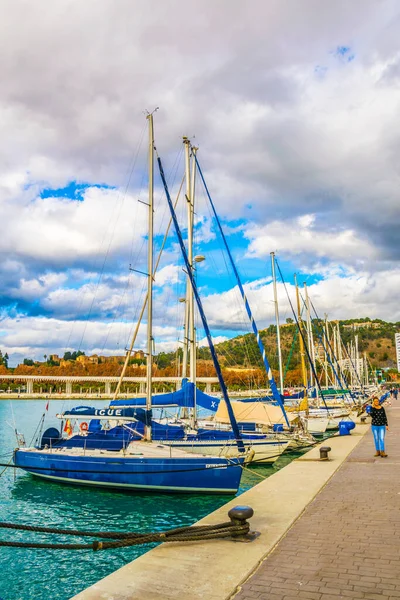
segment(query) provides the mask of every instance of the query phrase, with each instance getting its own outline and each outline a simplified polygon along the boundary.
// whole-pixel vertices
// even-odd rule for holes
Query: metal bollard
[[[328,454],[331,450],[331,448],[327,446],[324,446],[320,447],[320,460],[329,460]]]
[[[254,515],[254,511],[251,507],[244,505],[238,505],[231,509],[228,513],[230,519],[232,524],[238,526],[244,525],[246,521]],[[243,542],[249,542],[253,540],[260,535],[258,532],[249,531],[246,535],[237,535],[234,537],[234,541]]]
[[[365,423],[367,418],[366,416],[362,416],[360,419],[361,423]]]

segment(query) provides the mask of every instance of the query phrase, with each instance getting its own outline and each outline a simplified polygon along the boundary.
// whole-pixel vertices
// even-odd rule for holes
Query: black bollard
[[[238,505],[231,509],[228,513],[228,515],[231,521],[232,525],[239,526],[245,525],[247,520],[251,518],[255,514],[252,508],[248,506],[244,505]],[[259,534],[256,532],[252,532],[248,531],[250,532],[246,534],[232,534],[235,540],[235,541],[248,542],[253,541]]]
[[[328,454],[331,450],[331,448],[327,446],[324,446],[320,447],[320,460],[329,460]]]
[[[362,416],[360,419],[361,423],[365,423],[367,418],[366,416]]]

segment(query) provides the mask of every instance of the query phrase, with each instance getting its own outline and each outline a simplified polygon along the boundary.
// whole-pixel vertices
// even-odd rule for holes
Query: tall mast
[[[326,388],[327,390],[329,386],[328,369],[328,337],[329,333],[328,328],[328,322],[327,318],[328,316],[325,312],[325,328],[324,326],[325,331],[324,336],[325,334],[325,339],[327,342],[325,352],[325,380]]]
[[[147,115],[149,127],[149,154],[148,165],[149,169],[148,178],[148,224],[149,228],[148,235],[148,289],[147,293],[148,297],[147,304],[147,339],[146,390],[146,410],[151,412],[152,404],[152,379],[153,345],[152,324],[153,302],[153,239],[154,211],[153,207],[154,191],[154,138],[153,117],[152,113]],[[151,425],[147,425],[145,429],[145,439],[151,442],[152,436]]]
[[[310,369],[310,384],[313,385],[317,383],[314,380],[314,372],[316,372],[315,361],[315,352],[313,340],[312,327],[311,320],[310,303],[309,299],[307,285],[305,281],[304,283],[305,299],[306,303],[307,335],[308,344],[309,352],[311,360]]]
[[[277,331],[278,360],[279,362],[279,386],[281,394],[283,394],[283,383],[284,385],[283,376],[283,368],[282,361],[281,344],[280,331],[279,312],[277,290],[276,282],[275,261],[275,253],[271,251],[271,265],[273,281],[274,300],[275,310],[275,316]]]
[[[308,386],[307,378],[307,374],[305,362],[305,351],[302,333],[300,332],[299,339],[302,374],[304,390],[304,399],[307,400],[307,384]],[[303,328],[302,327],[301,312],[299,291],[298,286],[297,280],[297,276],[295,273],[294,277],[296,292],[297,307],[298,313],[298,317],[299,329]]]
[[[356,375],[358,379],[359,377],[359,360],[358,341],[358,335],[359,334],[355,335],[355,359]]]
[[[185,298],[180,301],[185,303],[184,331],[183,344],[182,369],[181,374],[182,378],[187,378],[188,352],[188,347],[189,315],[189,288],[187,283],[186,286]]]
[[[195,165],[193,160],[191,175],[190,168],[190,155],[191,147],[190,140],[186,137],[183,138],[185,157],[185,171],[187,212],[188,234],[188,256],[189,266],[192,274],[194,277],[193,262],[193,237],[194,215]],[[186,358],[188,348],[190,348],[190,380],[195,386],[196,382],[196,338],[194,308],[194,293],[190,277],[188,274],[186,286],[186,309],[185,313],[186,337]],[[194,397],[194,405],[192,415],[192,426],[195,426],[197,418],[196,411],[196,400]]]
[[[190,379],[196,387],[196,369],[197,353],[196,338],[195,315],[195,309],[194,294],[191,284],[190,286],[190,309],[189,313],[190,317],[189,325],[190,347]],[[189,262],[193,270],[193,242],[194,220],[195,193],[196,171],[196,163],[195,156],[197,151],[197,147],[191,147],[193,156],[192,165],[190,193],[190,203],[188,203],[188,207],[190,207],[191,218],[189,230],[190,241],[189,248]],[[196,419],[196,398],[194,398],[194,410],[193,414],[195,423]]]
[[[308,294],[308,290],[306,282],[304,282],[305,298],[306,302],[307,318],[307,325],[309,348],[309,352],[312,363],[310,377],[311,375],[311,383],[315,385],[316,393],[318,397],[318,388],[317,381],[314,381],[314,373],[318,374],[317,373],[316,366],[315,352],[315,348],[312,327],[311,314],[310,303],[310,299]]]

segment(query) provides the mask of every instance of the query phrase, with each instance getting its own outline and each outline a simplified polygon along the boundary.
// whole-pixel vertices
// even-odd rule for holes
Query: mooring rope
[[[50,543],[27,541],[29,542],[0,540],[0,547],[11,547],[37,549],[90,550],[95,551],[109,549],[114,549],[142,544],[162,542],[187,542],[244,536],[250,532],[250,525],[243,517],[239,518],[233,515],[231,521],[214,525],[192,526],[186,526],[160,532],[139,533],[133,532],[95,532],[64,529],[0,522],[0,528],[7,529],[40,533],[86,537],[96,537],[111,541],[95,540],[89,543]]]

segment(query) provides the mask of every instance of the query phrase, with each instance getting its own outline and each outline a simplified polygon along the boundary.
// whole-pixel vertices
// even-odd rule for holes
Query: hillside
[[[363,318],[330,322],[330,330],[339,323],[341,338],[345,346],[354,342],[357,335],[360,356],[366,356],[371,370],[380,369],[390,370],[388,376],[397,377],[394,334],[400,331],[400,323],[390,323],[377,319]],[[267,384],[266,376],[254,334],[245,334],[215,345],[221,363],[227,385],[232,389],[240,387],[263,387]],[[35,363],[30,359],[25,359],[24,363],[13,369],[8,369],[6,357],[0,351],[0,373],[8,374],[59,375],[106,375],[117,376],[122,370],[123,357],[87,357],[78,352],[65,354],[59,363],[52,359],[58,355],[50,355],[50,359],[43,363]],[[281,326],[281,343],[286,386],[293,386],[301,383],[301,374],[299,348],[299,338],[296,325],[290,322]],[[182,347],[175,352],[158,354],[154,359],[154,376],[178,376],[182,362]],[[260,332],[274,375],[278,376],[277,336],[276,327],[272,325]],[[198,361],[197,370],[198,376],[216,376],[208,347],[198,349]],[[127,370],[126,376],[145,376],[145,359],[142,351],[141,356],[133,359]],[[314,319],[313,324],[315,342],[317,347],[321,338],[321,323]]]

